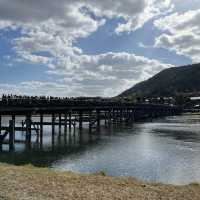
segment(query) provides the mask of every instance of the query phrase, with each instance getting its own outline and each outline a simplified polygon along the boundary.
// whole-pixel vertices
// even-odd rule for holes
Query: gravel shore
[[[66,200],[115,200],[126,200],[130,199],[137,200],[200,200],[200,185],[196,183],[185,186],[178,186],[159,184],[153,184],[140,182],[133,178],[122,178],[108,177],[101,174],[84,175],[67,172],[57,172],[44,168],[38,168],[31,166],[25,166],[21,167],[10,165],[0,164],[0,199],[7,200]]]

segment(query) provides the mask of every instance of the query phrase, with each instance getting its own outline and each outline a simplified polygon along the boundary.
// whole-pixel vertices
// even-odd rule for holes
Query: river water
[[[131,125],[114,125],[110,127],[102,126],[100,131],[92,136],[89,136],[86,129],[81,134],[77,131],[70,133],[64,141],[63,137],[56,140],[54,148],[51,147],[50,127],[45,129],[45,135],[43,151],[39,150],[37,144],[34,144],[32,150],[25,150],[22,144],[17,145],[15,152],[11,153],[7,152],[0,153],[0,162],[14,163],[18,165],[31,163],[36,166],[48,167],[52,169],[85,173],[93,173],[103,171],[108,175],[113,176],[132,176],[145,181],[166,183],[179,185],[194,182],[200,182],[200,115],[185,115],[158,119],[151,122],[136,123]]]

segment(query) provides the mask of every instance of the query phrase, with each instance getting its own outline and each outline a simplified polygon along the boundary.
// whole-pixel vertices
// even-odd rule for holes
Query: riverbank
[[[166,199],[175,200],[200,200],[200,184],[192,184],[185,186],[177,186],[158,184],[143,183],[131,178],[124,178],[108,177],[103,174],[86,175],[82,175],[69,172],[57,172],[44,168],[38,168],[31,166],[17,166],[2,164],[0,164],[0,199],[7,200],[48,200],[54,199],[59,200],[59,199],[78,200],[91,200],[102,199],[109,200],[116,199],[151,200],[168,200]]]

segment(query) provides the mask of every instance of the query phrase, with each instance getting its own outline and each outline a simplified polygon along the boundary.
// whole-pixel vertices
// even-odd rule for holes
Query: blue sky
[[[135,31],[128,34],[116,35],[113,31],[116,27],[120,20],[109,20],[104,26],[100,27],[97,31],[93,33],[87,38],[79,39],[75,44],[80,48],[87,54],[100,54],[108,52],[120,52],[125,51],[123,52],[133,53],[138,55],[147,57],[151,59],[155,59],[160,60],[164,62],[169,62],[169,63],[177,66],[191,63],[191,59],[178,55],[174,52],[171,52],[163,48],[155,48],[153,47],[156,37],[158,36],[163,32],[153,27],[153,20],[148,22],[141,28]]]
[[[189,0],[184,2],[179,0],[165,0],[161,1],[151,0],[128,0],[120,1],[104,0],[100,1],[88,0],[76,0],[72,1],[68,0],[61,0],[59,4],[52,0],[31,0],[27,1],[17,0],[0,0],[0,93],[8,93],[34,95],[75,96],[114,96],[137,83],[146,79],[166,68],[200,62],[200,6],[198,0]]]

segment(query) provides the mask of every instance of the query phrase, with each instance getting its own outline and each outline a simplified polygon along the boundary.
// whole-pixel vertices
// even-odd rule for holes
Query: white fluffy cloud
[[[171,10],[173,6],[171,0],[164,0],[160,1],[154,0],[123,0],[125,1],[118,0],[112,1],[114,0],[61,0],[57,2],[53,0],[31,0],[27,1],[17,0],[14,1],[10,0],[0,0],[0,19],[7,21],[29,23],[48,21],[49,19],[53,19],[57,21],[61,26],[66,27],[78,27],[84,23],[81,22],[85,21],[87,23],[88,17],[87,20],[83,14],[93,13],[96,17],[104,17],[108,18],[119,17],[123,18],[126,22],[124,24],[120,24],[116,30],[116,32],[132,31],[142,26],[146,21],[155,16],[159,15],[164,12]]]
[[[114,53],[110,52],[110,53],[103,54],[91,56],[92,55],[79,55],[76,59],[76,67],[72,66],[70,70],[68,65],[59,65],[60,67],[50,69],[47,73],[56,75],[61,78],[57,81],[53,83],[45,82],[39,82],[33,81],[29,82],[25,82],[14,85],[1,84],[0,87],[1,89],[0,93],[6,92],[7,93],[13,93],[32,94],[36,95],[42,94],[60,96],[113,96],[117,95],[121,92],[130,87],[137,82],[145,79],[166,68],[172,67],[172,65],[162,63],[156,60],[151,60],[141,56],[136,56],[135,54],[123,53]]]
[[[169,16],[160,19],[156,21],[155,22],[155,26],[165,32],[159,36],[156,40],[155,46],[157,47],[161,47],[166,48],[166,49],[175,51],[178,54],[183,55],[189,58],[194,62],[200,62],[200,25],[199,21],[200,17],[200,9],[196,9],[198,10],[192,10],[182,13],[174,13]]]
[[[169,12],[173,10],[174,5],[171,0],[164,0],[160,1],[154,0],[147,0],[149,1],[145,1],[145,4],[143,12],[139,13],[138,15],[134,15],[124,16],[124,19],[126,19],[126,23],[119,24],[117,28],[116,29],[116,33],[130,32],[137,29],[142,27],[146,22],[154,17],[160,16]]]
[[[124,20],[124,23],[119,23],[115,31],[116,33],[131,32],[143,26],[145,22],[154,17],[170,11],[173,7],[171,0],[165,0],[161,1],[153,0],[115,0],[59,0],[59,2],[52,0],[31,0],[27,1],[19,0],[0,0],[0,28],[8,31],[13,30],[20,30],[21,35],[13,39],[12,43],[13,48],[20,59],[31,63],[48,65],[49,69],[48,74],[58,75],[60,80],[55,83],[25,82],[15,86],[1,85],[4,90],[9,91],[11,87],[16,91],[39,92],[49,94],[49,93],[57,95],[57,91],[63,95],[90,95],[94,96],[99,95],[110,96],[115,95],[137,82],[145,79],[165,68],[171,66],[160,62],[132,54],[124,53],[108,53],[97,55],[85,55],[82,50],[73,45],[77,39],[86,37],[97,30],[101,26],[105,24],[106,20],[113,18],[120,18]],[[26,89],[30,86],[30,90]]]
[[[66,85],[67,84],[63,84],[52,82],[42,82],[34,81],[30,81],[28,82],[23,82],[16,84],[0,84],[0,94],[4,94],[6,93],[11,94],[15,94],[34,95],[47,95],[52,96],[50,95],[57,96],[72,96],[77,94],[73,92],[72,91],[71,87]],[[73,87],[73,89],[79,89],[74,87]],[[77,95],[79,95],[78,93]]]
[[[172,65],[162,63],[156,60],[147,59],[147,58],[133,54],[123,52],[117,53],[110,52],[105,54],[95,55],[80,55],[75,59],[76,61],[75,67],[71,67],[70,73],[68,72],[69,66],[61,65],[55,69],[49,71],[48,73],[53,74],[61,75],[65,77],[63,81],[68,85],[68,84],[72,83],[77,86],[83,86],[87,90],[88,88],[87,95],[96,95],[111,96],[116,95],[120,92],[130,87],[134,84],[149,77],[166,68],[172,67]]]

